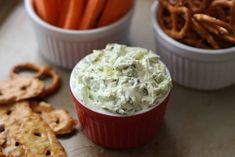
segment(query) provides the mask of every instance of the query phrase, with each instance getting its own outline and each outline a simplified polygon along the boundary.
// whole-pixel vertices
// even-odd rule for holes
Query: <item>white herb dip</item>
[[[78,63],[75,76],[77,81],[77,85],[76,94],[81,102],[82,103],[92,109],[101,111],[105,113],[110,113],[122,115],[131,115],[147,109],[156,104],[169,93],[172,86],[171,78],[167,70],[165,65],[160,62],[159,57],[154,53],[143,48],[135,47],[128,47],[124,45],[114,44],[108,44],[104,50],[94,50],[93,53],[87,56]]]

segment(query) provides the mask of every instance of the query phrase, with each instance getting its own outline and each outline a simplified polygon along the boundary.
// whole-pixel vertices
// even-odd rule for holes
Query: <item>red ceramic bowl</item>
[[[156,134],[159,129],[161,128],[167,104],[169,99],[170,91],[168,93],[165,98],[153,107],[136,114],[129,116],[102,113],[93,109],[94,108],[89,108],[85,105],[81,103],[76,95],[77,90],[76,89],[76,73],[74,69],[71,74],[70,81],[70,87],[75,107],[76,108],[80,124],[83,131],[87,136],[89,138],[95,143],[102,146],[112,148],[127,148],[136,147],[144,144],[151,140]]]

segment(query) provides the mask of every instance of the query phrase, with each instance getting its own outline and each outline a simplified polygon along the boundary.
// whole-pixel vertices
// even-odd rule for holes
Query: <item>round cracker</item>
[[[30,103],[30,107],[32,110],[34,112],[40,115],[43,120],[48,124],[55,133],[57,135],[62,135],[71,133],[74,130],[77,123],[77,121],[73,119],[73,118],[67,110],[61,109],[56,109],[51,105],[47,103],[42,101],[42,102],[31,101]]]
[[[10,103],[27,99],[33,98],[39,95],[43,92],[44,88],[44,83],[40,80],[35,78],[23,77],[18,77],[13,79],[5,81],[0,81],[0,104],[3,104]]]

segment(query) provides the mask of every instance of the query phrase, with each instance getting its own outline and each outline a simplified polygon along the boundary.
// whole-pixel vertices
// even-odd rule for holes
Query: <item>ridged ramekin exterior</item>
[[[168,67],[174,81],[184,86],[196,89],[205,90],[210,90],[223,88],[231,85],[235,83],[235,47],[231,48],[222,50],[210,50],[194,48],[182,44],[176,41],[165,34],[161,29],[156,19],[156,15],[158,3],[154,1],[152,8],[152,19],[156,44],[157,53],[160,55],[161,59]]]
[[[79,67],[79,61],[73,69],[70,76],[70,89],[79,120],[81,128],[85,134],[95,143],[102,146],[112,148],[127,148],[136,147],[144,144],[151,140],[156,134],[159,129],[161,128],[165,113],[167,104],[169,100],[171,88],[169,88],[167,93],[153,106],[139,113],[136,113],[132,115],[121,115],[105,112],[97,106],[98,107],[89,107],[88,105],[80,103],[80,93],[81,91],[77,82],[78,81]],[[166,69],[167,74],[170,76],[169,70]]]
[[[70,69],[74,67],[77,62],[86,55],[90,53],[95,49],[100,49],[104,48],[106,44],[111,43],[117,43],[124,44],[128,42],[128,35],[130,24],[134,9],[134,7],[130,10],[128,14],[118,21],[108,26],[101,28],[91,30],[81,31],[76,31],[66,30],[52,26],[46,23],[39,18],[34,11],[32,4],[32,0],[25,0],[25,7],[33,22],[34,28],[36,35],[37,40],[40,53],[47,59],[51,62],[59,66]]]
[[[80,124],[83,131],[87,136],[89,138],[95,143],[104,147],[113,148],[127,148],[136,147],[144,144],[152,139],[154,135],[156,135],[157,131],[161,128],[164,117],[165,112],[169,97],[169,95],[163,102],[151,110],[138,115],[121,117],[117,116],[113,116],[99,113],[100,112],[95,112],[89,109],[83,105],[79,103],[75,97],[73,97],[75,106],[77,110],[78,115]]]

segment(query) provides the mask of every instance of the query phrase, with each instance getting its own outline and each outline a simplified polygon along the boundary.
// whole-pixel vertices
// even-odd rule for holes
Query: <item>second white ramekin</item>
[[[154,30],[155,40],[157,52],[161,57],[161,59],[168,67],[171,73],[172,77],[175,82],[187,87],[203,90],[211,90],[223,88],[231,85],[235,83],[235,47],[224,49],[214,50],[210,50],[191,47],[181,43],[173,39],[163,32],[158,23],[157,17],[158,3],[159,2],[155,1],[152,6],[152,22]]]
[[[91,53],[95,49],[99,49],[104,48],[107,43],[119,43],[124,44],[128,42],[128,34],[131,20],[134,10],[134,6],[130,10],[125,16],[116,22],[110,25],[100,28],[89,30],[81,30],[83,31],[75,30],[67,30],[53,26],[45,22],[39,18],[35,11],[33,7],[32,0],[25,0],[25,6],[26,10],[30,17],[33,22],[34,28],[36,34],[39,50],[44,57],[53,63],[59,66],[70,69],[74,67],[77,62],[87,54]]]

